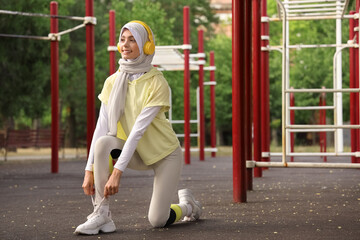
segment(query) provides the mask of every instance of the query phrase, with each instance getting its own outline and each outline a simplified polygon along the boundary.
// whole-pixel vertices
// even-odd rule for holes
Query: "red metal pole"
[[[211,114],[211,122],[210,126],[211,130],[211,148],[216,148],[216,118],[215,99],[215,85],[211,85],[210,88],[210,94]],[[211,67],[215,67],[215,64],[214,51],[210,51],[210,65]],[[214,70],[210,70],[210,82],[215,83],[215,72]],[[212,157],[216,157],[216,152],[212,151],[211,154]]]
[[[245,143],[244,141],[245,160],[252,160],[252,116],[252,83],[251,85],[252,79],[252,61],[251,63],[252,55],[252,33],[251,35],[252,29],[252,0],[246,0],[245,5],[245,15],[246,13],[245,20],[245,55],[247,59],[245,62],[245,96],[246,100],[245,111],[245,125],[248,127],[245,127]],[[253,169],[248,167],[246,171],[247,181],[247,190],[253,190]]]
[[[95,127],[95,81],[94,72],[95,66],[94,57],[95,49],[94,26],[92,23],[86,23],[86,47],[87,69],[87,152],[89,153],[91,143],[93,134]],[[86,12],[86,17],[93,17],[94,15],[93,4],[93,0],[85,0]]]
[[[115,12],[114,10],[110,10],[109,13],[109,46],[116,46],[116,42],[115,25]],[[116,70],[115,58],[116,52],[111,50],[110,52],[109,50],[109,74],[112,75]]]
[[[319,133],[320,137],[320,151],[322,152],[326,152],[326,132],[321,132]],[[325,125],[326,123],[326,110],[324,109],[320,109],[319,113],[320,125]],[[324,92],[325,93],[321,93],[320,99],[319,106],[326,106],[326,93]],[[327,162],[327,157],[325,156],[323,156],[323,161],[326,162]],[[321,87],[324,89],[325,89],[325,87]]]
[[[354,89],[356,85],[355,81],[356,77],[356,69],[355,48],[350,48],[349,51],[349,82],[350,80],[349,87]],[[355,124],[356,120],[355,107],[356,109],[355,98],[355,93],[350,93],[350,122],[352,125]],[[354,30],[356,23],[355,24],[355,19],[351,18],[350,20],[349,18],[349,39],[351,40],[354,38],[355,34]],[[356,129],[351,129],[351,152],[356,152]],[[351,163],[356,163],[355,159],[355,155],[351,157]],[[350,14],[353,15],[355,14],[355,11],[350,11]]]
[[[270,153],[270,108],[269,103],[270,105],[269,92],[269,51],[261,51],[261,69],[262,67],[261,76],[261,136],[262,134],[261,142],[261,146],[262,152]],[[261,46],[266,48],[269,44],[269,21],[261,22],[261,35],[265,37],[263,38]],[[267,0],[261,0],[261,16],[267,19]],[[269,155],[265,157],[262,157],[262,161],[269,162],[271,157]],[[268,168],[264,166],[263,170],[267,170]]]
[[[359,100],[360,95],[359,93],[355,93],[355,104],[354,102],[355,108],[354,114],[356,117],[355,123],[356,125],[360,124],[360,102],[359,104],[360,98]],[[355,51],[356,67],[355,88],[359,88],[360,87],[359,68],[359,48],[356,48]],[[355,132],[356,147],[356,151],[360,151],[360,129],[356,129]],[[359,15],[360,0],[356,0],[356,11]],[[355,36],[356,34],[356,40],[357,44],[359,44],[359,40],[360,34],[359,36],[359,31],[356,31]],[[353,27],[356,27],[360,26],[359,22],[359,18],[355,20],[355,26]],[[355,161],[356,163],[360,163],[360,158],[356,156]]]
[[[199,136],[199,153],[200,161],[203,161],[205,158],[204,150],[205,144],[205,123],[204,102],[204,65],[200,63],[199,68],[199,99],[200,115],[199,119],[200,123]],[[204,53],[203,29],[199,29],[201,30],[198,30],[198,53]],[[198,59],[200,60],[204,60],[206,59],[202,57]]]
[[[59,43],[57,38],[51,40],[50,44],[51,56],[51,107],[51,149],[51,173],[58,173],[59,164],[58,159],[59,135]],[[58,33],[58,18],[50,18],[50,33]],[[50,15],[58,15],[58,3],[53,0],[50,4]]]
[[[290,135],[290,144],[291,152],[294,152],[294,147],[295,139],[294,132],[291,132]],[[290,121],[291,125],[295,124],[295,110],[290,110]],[[290,93],[290,105],[291,107],[295,106],[295,102],[294,93]],[[294,158],[292,155],[291,157],[291,162],[295,161],[294,160]],[[293,89],[293,87],[290,88]]]
[[[252,0],[253,10],[252,8],[253,20],[253,24],[252,28],[253,30],[252,35],[253,39],[253,56],[252,60],[253,70],[253,127],[254,139],[253,137],[254,145],[254,161],[261,161],[261,73],[261,25],[261,9],[260,0]],[[254,177],[262,177],[262,169],[257,166],[254,170]]]
[[[244,69],[245,57],[245,46],[244,42],[245,22],[245,1],[232,0],[232,92],[232,113],[233,117],[232,122],[233,152],[233,198],[234,202],[246,202],[247,197],[246,186],[246,166],[244,146],[244,132],[245,126],[244,122],[245,104],[244,98],[245,94],[245,73]]]
[[[185,164],[190,164],[190,78],[189,59],[190,49],[184,49],[184,136],[184,146],[185,150],[184,154]],[[183,39],[184,45],[190,45],[190,23],[189,10],[189,6],[185,6],[183,9]]]

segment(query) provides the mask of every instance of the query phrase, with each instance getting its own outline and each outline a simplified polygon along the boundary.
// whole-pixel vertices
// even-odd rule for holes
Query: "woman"
[[[119,70],[107,79],[99,96],[101,106],[98,121],[93,137],[82,187],[86,195],[96,195],[93,200],[94,212],[87,217],[87,221],[76,228],[75,233],[80,234],[96,234],[100,232],[112,232],[116,230],[109,208],[109,196],[117,194],[121,177],[127,167],[138,170],[145,170],[152,169],[154,173],[154,180],[153,191],[148,214],[149,221],[153,227],[162,227],[167,226],[183,218],[187,221],[199,219],[201,212],[201,206],[199,202],[195,201],[191,191],[187,189],[179,190],[179,204],[171,204],[171,200],[176,191],[182,168],[182,152],[177,138],[170,123],[165,117],[165,113],[169,108],[169,88],[167,82],[162,73],[151,65],[154,54],[155,46],[152,30],[144,23],[139,21],[133,21],[124,25],[120,32],[118,48],[123,57],[119,60]],[[108,163],[110,154],[113,158],[118,158],[114,166]]]

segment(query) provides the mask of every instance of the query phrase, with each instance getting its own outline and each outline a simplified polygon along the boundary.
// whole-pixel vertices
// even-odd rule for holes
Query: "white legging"
[[[163,159],[149,166],[145,165],[138,153],[135,151],[133,156],[128,165],[128,168],[136,170],[146,170],[153,169],[154,173],[154,178],[153,191],[149,209],[148,217],[150,224],[154,227],[163,227],[169,218],[171,202],[176,192],[182,168],[182,152],[180,146],[177,149]],[[103,136],[96,141],[94,152],[94,169],[95,191],[95,204],[99,204],[104,196],[104,188],[109,176],[109,164],[108,164],[110,152],[114,149],[122,149],[125,142],[117,137],[107,136]],[[109,204],[108,198],[103,204]]]

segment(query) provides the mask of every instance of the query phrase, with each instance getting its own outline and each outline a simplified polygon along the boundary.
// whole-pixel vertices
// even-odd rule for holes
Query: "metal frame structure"
[[[269,153],[269,156],[282,156],[282,164],[274,163],[260,163],[256,162],[255,166],[289,167],[294,166],[311,167],[314,165],[299,163],[294,164],[287,162],[287,156],[351,156],[360,157],[360,153],[359,148],[356,152],[343,153],[342,130],[346,128],[353,129],[360,129],[359,123],[348,125],[344,125],[342,121],[342,93],[360,93],[360,88],[353,88],[343,89],[341,75],[341,51],[346,48],[354,48],[359,46],[352,39],[346,44],[341,44],[341,18],[344,18],[345,9],[348,4],[348,0],[319,0],[283,1],[277,0],[279,11],[279,19],[271,19],[276,20],[282,19],[283,23],[283,45],[280,47],[269,47],[269,50],[280,50],[283,56],[282,71],[282,137],[282,153],[279,154]],[[336,52],[333,59],[333,80],[333,89],[291,89],[289,85],[289,48],[313,48],[315,47],[336,47]],[[318,19],[336,19],[337,33],[336,31],[337,39],[336,44],[306,45],[289,45],[289,21],[294,20],[316,20]],[[294,132],[325,132],[323,131],[334,132],[335,136],[335,153],[326,153],[322,152],[318,153],[291,153],[290,148],[290,134]],[[291,124],[290,119],[290,111],[299,110],[315,110],[317,109],[322,110],[329,109],[334,110],[334,124],[322,125],[299,125]],[[290,94],[295,93],[300,93],[303,92],[334,93],[334,106],[290,107]],[[331,167],[358,168],[360,164],[352,164],[332,164]],[[323,163],[318,166],[330,167],[329,163]],[[346,18],[354,17],[356,15],[350,15]],[[360,110],[357,110],[357,116]],[[335,8],[328,8],[331,6]]]
[[[360,168],[360,164],[356,158],[360,157],[359,136],[359,71],[358,34],[346,44],[341,44],[341,19],[347,19],[354,20],[359,18],[359,14],[351,15],[345,15],[345,11],[349,1],[345,0],[276,0],[280,11],[278,17],[268,18],[266,11],[267,0],[246,0],[242,1],[232,0],[232,90],[233,118],[232,125],[233,147],[233,196],[234,202],[246,202],[246,189],[251,190],[252,178],[250,169],[254,168],[281,167],[313,167],[336,168]],[[301,107],[290,107],[290,94],[305,91],[301,89],[289,89],[289,48],[313,48],[317,47],[337,47],[337,53],[334,59],[336,71],[334,78],[334,87],[330,89],[307,89],[306,92],[331,93],[338,99],[340,94],[345,92],[350,93],[350,97],[355,103],[350,109],[352,117],[351,125],[345,125],[337,119],[334,125],[315,125],[307,126],[290,124],[290,111],[297,110]],[[330,130],[336,132],[349,127],[352,131],[352,139],[357,140],[350,153],[343,153],[339,146],[336,153],[289,153],[289,147],[290,133],[301,131],[323,132]],[[276,154],[270,153],[269,118],[269,106],[268,51],[277,50],[282,53],[282,118],[283,144],[282,153]],[[337,44],[301,45],[289,45],[288,31],[289,27],[289,21],[296,20],[311,20],[329,19],[337,19]],[[260,84],[257,76],[253,80],[253,84],[262,89],[260,106],[254,103],[254,108],[261,108],[261,124],[262,142],[254,141],[254,144],[262,144],[253,149],[261,149],[262,153],[261,161],[249,161],[250,157],[247,152],[246,141],[252,142],[247,135],[246,129],[252,129],[252,124],[247,119],[251,118],[251,113],[247,110],[251,102],[251,98],[246,94],[247,88],[251,83],[248,72],[252,69],[247,63],[258,57],[258,49],[261,49],[261,70],[259,65],[252,65],[254,71],[262,71]],[[287,156],[353,156],[352,164],[348,163],[331,163],[287,162]],[[353,66],[350,75],[353,80],[349,89],[343,89],[336,84],[341,75],[341,58],[339,54],[345,48],[350,48],[350,65]],[[269,31],[268,26],[270,21],[283,21],[283,46],[269,46]],[[248,39],[251,35],[251,23],[253,32],[258,33],[258,26],[262,25],[261,36],[253,35],[253,37],[261,38],[262,44],[252,46],[254,57],[245,50],[252,47]],[[304,107],[300,109],[312,110],[316,109],[322,111],[326,109],[336,109],[332,106],[315,106],[313,107]],[[268,162],[271,156],[282,156],[282,162]],[[359,0],[356,0],[356,11],[359,12]],[[261,19],[259,19],[258,10],[261,3]],[[358,26],[354,23],[354,32],[359,31]],[[339,101],[334,102],[340,110]],[[254,113],[259,113],[258,109],[254,109]],[[333,118],[340,118],[335,114]],[[253,11],[253,15],[248,13]],[[259,153],[254,151],[254,155]]]
[[[51,67],[51,139],[51,173],[58,173],[59,165],[58,153],[59,141],[59,70],[59,43],[61,36],[86,26],[86,48],[87,82],[87,148],[89,150],[95,125],[95,99],[94,60],[94,55],[95,49],[94,45],[95,41],[94,34],[94,25],[96,25],[96,18],[94,17],[93,4],[93,0],[85,0],[86,13],[86,17],[70,16],[58,16],[58,4],[55,0],[50,2],[50,14],[32,13],[4,10],[0,10],[0,14],[15,15],[34,17],[41,17],[50,18],[50,33],[46,36],[18,35],[0,33],[0,37],[23,38],[38,40],[46,40],[50,41]],[[58,32],[58,19],[65,19],[83,21],[83,23],[70,29]]]

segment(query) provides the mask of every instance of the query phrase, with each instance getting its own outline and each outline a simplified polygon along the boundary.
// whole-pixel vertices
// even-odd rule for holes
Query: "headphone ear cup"
[[[121,53],[121,50],[119,42],[117,45],[117,50],[118,48],[119,53]]]
[[[153,42],[147,41],[144,45],[143,49],[144,53],[144,54],[148,55],[152,55],[155,51],[155,44],[154,46]]]

